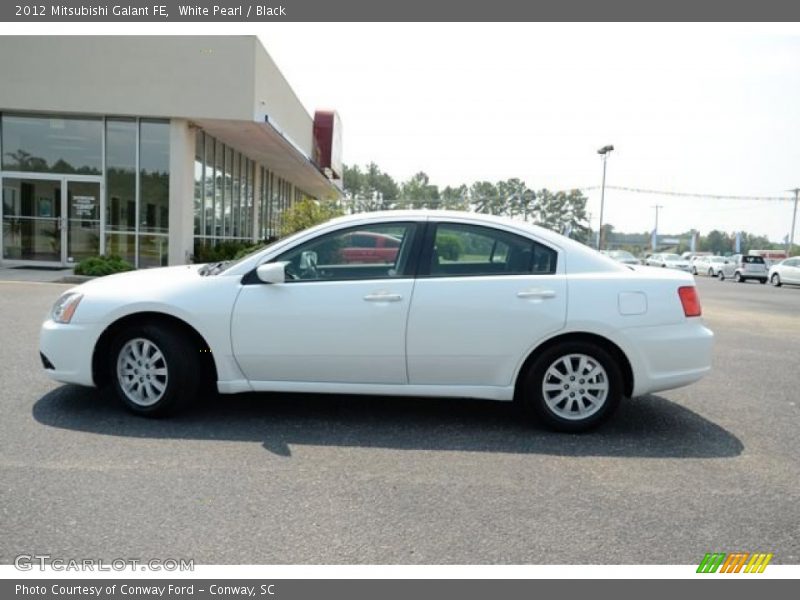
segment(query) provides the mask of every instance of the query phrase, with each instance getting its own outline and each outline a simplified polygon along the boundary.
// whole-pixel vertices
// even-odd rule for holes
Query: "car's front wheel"
[[[738,283],[744,283],[744,280],[740,272],[736,271],[734,275],[734,281]]]
[[[581,432],[596,427],[611,416],[619,404],[622,394],[622,375],[616,360],[601,346],[588,342],[568,342],[548,349],[529,366],[522,387],[520,401],[525,410],[553,430],[567,432]]]
[[[782,284],[780,277],[778,273],[774,273],[771,278],[771,284],[776,287],[780,287]]]
[[[708,271],[708,276],[710,277],[714,277],[715,275],[713,268],[710,268]]]
[[[719,272],[718,279],[721,281],[725,281],[726,278],[724,273],[721,269]]]
[[[174,413],[187,404],[196,396],[198,386],[199,358],[197,351],[181,333],[173,329],[151,325],[140,325],[124,330],[114,339],[109,356],[113,387],[117,396],[130,411],[140,415],[158,417]]]
[[[692,274],[696,276],[698,275],[698,272],[696,267],[693,267],[692,270]]]

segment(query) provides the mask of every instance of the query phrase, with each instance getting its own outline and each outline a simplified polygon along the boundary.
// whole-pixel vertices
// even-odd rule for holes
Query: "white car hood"
[[[106,276],[96,278],[76,287],[73,291],[94,295],[110,293],[117,295],[141,295],[142,290],[153,289],[161,289],[185,284],[187,280],[195,280],[199,277],[198,270],[204,265],[184,265],[177,266],[147,269],[143,269]]]

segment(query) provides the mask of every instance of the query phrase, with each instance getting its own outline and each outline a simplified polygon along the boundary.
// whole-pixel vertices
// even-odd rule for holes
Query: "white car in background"
[[[646,261],[646,265],[665,268],[669,268],[687,271],[691,271],[691,265],[688,260],[683,259],[679,255],[671,253],[657,253],[648,257]]]
[[[784,284],[789,284],[800,285],[800,257],[791,257],[771,266],[768,273],[769,280],[774,286],[779,287]]]
[[[713,333],[705,327],[693,278],[689,274],[663,270],[633,270],[557,233],[517,221],[461,212],[395,211],[344,216],[281,240],[236,262],[142,270],[99,278],[69,290],[57,300],[40,333],[40,352],[45,371],[54,380],[88,386],[110,386],[127,409],[144,416],[167,415],[191,403],[204,387],[214,386],[221,394],[268,391],[481,398],[517,402],[552,429],[577,432],[598,425],[612,414],[621,400],[691,384],[711,369]],[[354,262],[341,251],[354,234],[391,236],[399,240],[399,250],[381,261]]]
[[[717,277],[721,268],[725,264],[727,259],[721,256],[700,256],[695,258],[692,264],[692,273],[695,275],[707,275],[711,277]]]
[[[628,251],[622,250],[612,250],[608,251],[602,251],[602,253],[614,260],[620,263],[628,265],[641,265],[641,261]]]

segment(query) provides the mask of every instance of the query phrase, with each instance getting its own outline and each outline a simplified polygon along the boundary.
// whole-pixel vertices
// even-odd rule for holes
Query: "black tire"
[[[719,272],[718,279],[721,281],[725,281],[725,279],[726,279],[723,271],[721,269]]]
[[[693,267],[692,270],[692,274],[695,276],[699,275],[696,267]]]
[[[151,417],[162,417],[176,413],[197,397],[200,367],[200,358],[198,350],[182,332],[171,327],[160,325],[143,324],[127,328],[118,335],[111,344],[108,361],[111,386],[117,397],[128,410],[139,415]],[[134,366],[132,355],[128,352],[138,346],[141,352],[143,346],[139,339],[147,342],[161,354],[160,360],[153,351],[149,357],[158,359],[153,363],[151,381],[145,381],[141,376],[145,371],[138,371],[137,366],[142,369],[142,361]],[[120,362],[128,364],[128,383],[144,391],[140,403],[131,398],[137,394],[133,389],[127,392],[119,376],[118,366]],[[163,391],[157,391],[156,384],[163,385]],[[124,349],[127,359],[120,357]],[[148,397],[148,389],[155,395]],[[144,354],[147,354],[149,347],[145,346]],[[144,385],[135,381],[137,376]],[[132,369],[137,369],[135,375]]]
[[[536,360],[531,363],[522,375],[523,379],[518,400],[524,411],[550,429],[557,431],[573,433],[587,431],[598,426],[609,418],[617,409],[623,393],[623,380],[620,367],[614,357],[602,347],[594,343],[577,341],[559,344],[544,351]],[[545,399],[544,387],[548,370],[559,361],[570,355],[583,355],[600,365],[604,371],[605,379],[607,383],[607,393],[605,399],[593,413],[583,418],[566,418],[561,416],[550,407]],[[564,402],[572,402],[572,408],[575,409],[575,403],[583,400],[569,400],[565,398]],[[565,405],[561,412],[567,409]]]
[[[739,271],[734,272],[734,281],[738,283],[744,283],[746,279],[744,279]]]
[[[760,284],[765,284],[767,283],[767,279],[765,278],[759,280]]]
[[[714,276],[715,278],[715,272],[714,274],[713,268],[710,268],[708,272],[708,276],[713,278]]]
[[[782,283],[780,277],[778,273],[773,273],[773,274],[771,278],[771,284],[776,287],[781,287]]]

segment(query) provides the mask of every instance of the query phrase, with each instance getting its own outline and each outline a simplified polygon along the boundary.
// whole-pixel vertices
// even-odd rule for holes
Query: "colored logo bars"
[[[754,553],[740,552],[738,553],[707,553],[700,563],[697,569],[696,573],[736,573],[763,573],[769,563],[773,557],[773,553]]]

